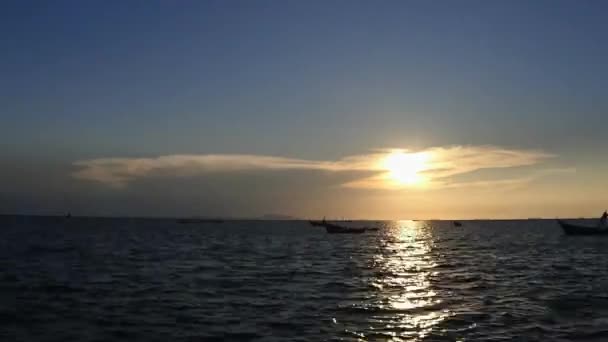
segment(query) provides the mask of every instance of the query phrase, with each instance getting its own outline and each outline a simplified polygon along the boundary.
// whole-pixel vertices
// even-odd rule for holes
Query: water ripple
[[[348,341],[411,341],[502,340],[602,341],[608,339],[608,239],[564,238],[552,221],[472,221],[457,229],[447,222],[383,222],[381,231],[359,236],[332,236],[301,222],[229,222],[219,225],[207,224],[199,226],[178,225],[168,220],[76,219],[67,221],[39,218],[5,218],[0,233],[0,339],[5,340],[130,340],[279,341],[289,340],[318,341],[340,339]]]

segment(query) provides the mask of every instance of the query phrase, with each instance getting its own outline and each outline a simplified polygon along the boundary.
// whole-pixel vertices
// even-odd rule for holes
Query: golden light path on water
[[[392,227],[386,229],[387,234],[383,239],[382,244],[373,258],[373,266],[376,270],[377,276],[371,278],[372,284],[377,290],[375,301],[381,311],[389,314],[383,314],[379,317],[372,317],[372,323],[383,323],[383,327],[373,330],[382,330],[382,334],[390,341],[422,341],[432,332],[439,329],[438,325],[453,314],[442,308],[442,301],[432,289],[430,277],[436,275],[434,269],[436,265],[431,252],[432,244],[432,233],[426,222],[410,221],[397,221],[392,223]]]

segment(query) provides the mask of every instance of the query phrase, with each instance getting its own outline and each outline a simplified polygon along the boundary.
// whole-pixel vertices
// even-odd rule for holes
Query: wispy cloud
[[[540,179],[555,175],[571,174],[576,172],[576,169],[572,168],[547,168],[533,171],[523,176],[511,178],[507,178],[486,180],[465,181],[457,182],[447,182],[436,185],[442,188],[459,189],[463,188],[467,189],[485,189],[493,191],[497,189],[504,190],[520,189],[529,186],[531,183]]]
[[[482,180],[474,182],[461,182],[452,180],[453,177],[484,169],[492,169],[511,168],[538,164],[547,159],[555,157],[555,155],[536,150],[523,150],[509,149],[493,146],[449,146],[447,147],[435,147],[420,151],[397,150],[404,153],[412,153],[423,154],[427,156],[424,167],[419,171],[422,181],[419,185],[427,189],[462,187],[466,184],[477,187],[484,186],[512,184],[529,182],[529,176],[516,179]],[[392,180],[389,172],[384,172],[373,176],[357,180],[344,184],[344,186],[355,188],[382,189],[399,189],[405,187],[409,187],[413,185],[401,184]]]
[[[429,157],[424,166],[419,172],[425,178],[425,186],[455,186],[447,182],[448,178],[482,169],[505,168],[533,165],[554,156],[541,151],[506,149],[493,146],[450,146],[448,147],[437,147],[419,151],[387,149],[374,153],[350,156],[334,161],[311,160],[259,155],[217,154],[191,155],[169,155],[152,158],[104,158],[78,161],[73,164],[79,169],[72,174],[75,178],[92,181],[119,188],[137,179],[161,174],[176,177],[190,176],[215,172],[226,172],[256,170],[306,170],[328,172],[371,172],[375,175],[343,184],[342,186],[354,188],[391,189],[402,187],[402,185],[391,182],[389,172],[383,162],[387,156],[396,151],[403,153],[423,153]]]

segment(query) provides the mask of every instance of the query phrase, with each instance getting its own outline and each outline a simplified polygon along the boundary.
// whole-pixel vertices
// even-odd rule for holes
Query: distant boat
[[[177,219],[176,222],[182,224],[187,224],[206,223],[223,223],[224,221],[220,219],[212,219],[192,218],[183,218],[181,219]]]
[[[453,225],[456,227],[461,227],[462,225],[462,223],[458,221],[453,221]]]
[[[332,234],[359,234],[363,233],[368,229],[366,228],[356,228],[346,227],[326,222],[323,226],[325,227],[327,233]]]
[[[309,220],[309,222],[312,226],[319,227],[324,226],[324,221],[321,221]]]
[[[564,221],[557,219],[558,222],[561,227],[566,235],[608,235],[608,229],[602,229],[598,227],[574,224],[568,223]]]
[[[324,217],[322,221],[309,220],[309,222],[312,226],[319,227],[325,227],[327,233],[332,234],[358,234],[363,233],[367,231],[371,231],[378,230],[378,228],[370,227],[362,227],[360,228],[348,227],[334,223],[327,222]],[[342,222],[352,222],[350,221],[339,221]]]
[[[70,212],[68,212],[65,217],[66,219],[70,219],[72,216]]]

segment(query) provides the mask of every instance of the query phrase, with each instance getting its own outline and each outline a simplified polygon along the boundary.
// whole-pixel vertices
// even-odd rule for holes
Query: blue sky
[[[520,151],[537,150],[556,156],[547,162],[554,169],[572,169],[594,181],[594,189],[606,184],[596,172],[607,169],[603,150],[608,144],[604,118],[608,102],[603,90],[608,88],[608,51],[605,42],[607,4],[589,1],[468,1],[452,2],[406,1],[89,1],[4,1],[0,6],[0,108],[2,145],[4,194],[0,200],[13,212],[51,212],[86,197],[83,213],[123,214],[133,212],[146,215],[156,206],[167,209],[164,214],[215,213],[237,201],[226,194],[236,192],[248,199],[233,215],[285,211],[295,215],[321,215],[325,209],[314,209],[315,198],[294,185],[308,176],[320,188],[316,198],[351,199],[354,195],[327,190],[326,175],[287,170],[289,181],[273,183],[274,195],[227,184],[205,196],[193,190],[193,184],[221,184],[208,174],[186,179],[168,176],[154,179],[173,191],[179,210],[160,197],[149,208],[135,206],[126,194],[134,189],[111,190],[73,177],[75,162],[103,158],[154,158],[165,155],[250,154],[321,161],[368,154],[376,149],[399,148],[414,150],[451,146],[492,146]],[[398,204],[393,191],[385,199],[394,202],[395,212],[376,214],[388,218],[418,213]],[[485,171],[485,178],[508,178],[505,168]],[[348,215],[375,216],[375,211],[339,209]],[[446,208],[446,215],[474,215],[473,203],[465,214]],[[278,208],[273,204],[292,197],[290,208]],[[39,193],[41,178],[51,185],[43,196]],[[558,215],[562,207],[556,206],[541,211]],[[259,176],[242,176],[253,184],[261,182]],[[355,197],[361,202],[371,194],[358,192]],[[184,188],[169,185],[176,181],[191,185]],[[574,183],[572,187],[582,193],[585,184]],[[454,194],[437,195],[449,203]],[[192,203],[208,203],[202,209]],[[474,172],[460,177],[477,177]],[[255,200],[259,207],[246,205]],[[593,210],[604,204],[592,203]]]

